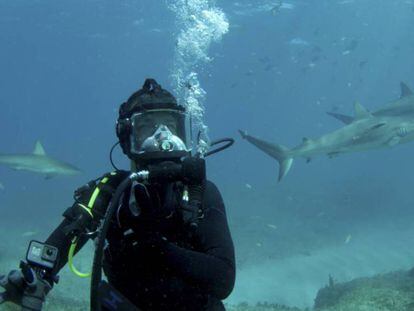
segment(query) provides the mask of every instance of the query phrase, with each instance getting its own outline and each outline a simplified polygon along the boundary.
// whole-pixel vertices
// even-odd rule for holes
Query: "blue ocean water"
[[[400,80],[414,89],[413,67],[414,37],[414,2],[410,0],[317,0],[167,1],[133,0],[113,1],[91,0],[62,1],[40,0],[1,0],[0,5],[0,153],[30,153],[39,139],[48,154],[82,168],[83,174],[75,177],[56,177],[45,181],[44,176],[0,167],[0,225],[18,239],[23,240],[36,232],[41,240],[59,223],[61,213],[71,204],[73,190],[85,182],[110,170],[109,149],[116,140],[114,128],[119,105],[141,86],[145,78],[152,77],[187,101],[192,94],[180,93],[177,72],[194,73],[204,96],[197,98],[205,109],[201,119],[212,139],[230,136],[237,140],[231,149],[208,159],[208,175],[219,187],[223,194],[236,247],[238,274],[235,290],[228,299],[229,303],[267,301],[302,307],[311,306],[318,288],[325,285],[330,274],[340,281],[411,267],[414,259],[410,237],[413,233],[413,143],[397,146],[391,149],[341,155],[332,159],[317,156],[309,164],[298,158],[283,182],[277,183],[278,163],[240,138],[237,130],[242,129],[255,136],[290,147],[300,144],[303,137],[315,138],[343,126],[325,113],[331,111],[352,115],[355,100],[372,111],[400,97]],[[205,23],[205,32],[196,33],[200,49],[206,55],[192,63],[196,54],[180,60],[180,34],[193,26],[191,16],[195,15]],[[13,259],[17,263],[24,256],[25,244],[12,245],[5,241],[0,243],[0,261],[3,251],[9,266]],[[115,152],[115,161],[125,169],[129,165],[119,149]],[[178,9],[189,5],[185,12]]]

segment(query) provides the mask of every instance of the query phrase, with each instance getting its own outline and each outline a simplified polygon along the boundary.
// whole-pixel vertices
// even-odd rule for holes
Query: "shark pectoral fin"
[[[399,143],[401,139],[401,137],[399,136],[395,136],[391,138],[387,143],[388,147],[392,147],[399,144]]]
[[[46,174],[45,176],[45,180],[48,180],[53,178],[55,176],[52,174]]]
[[[400,99],[408,96],[413,95],[413,93],[411,89],[403,82],[400,82],[401,93],[400,98]]]
[[[372,114],[364,107],[358,102],[355,102],[354,104],[355,116],[355,120],[358,120],[366,118],[372,117]]]

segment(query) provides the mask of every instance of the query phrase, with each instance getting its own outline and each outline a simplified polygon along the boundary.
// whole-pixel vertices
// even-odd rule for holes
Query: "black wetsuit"
[[[110,283],[131,301],[142,310],[184,310],[225,310],[221,300],[227,297],[233,289],[235,280],[235,263],[233,242],[229,231],[225,209],[219,190],[212,182],[207,181],[204,194],[203,213],[198,222],[198,227],[194,230],[184,222],[179,208],[182,195],[180,184],[171,184],[144,188],[139,185],[125,192],[120,207],[115,216],[107,237],[108,245],[105,250],[104,269]],[[61,256],[58,270],[66,264],[70,238],[65,230],[77,216],[75,205],[64,213],[65,219],[45,242],[59,248]],[[131,199],[130,191],[134,191],[140,208],[137,209]],[[88,240],[85,238],[79,241],[78,250]],[[108,204],[110,196],[108,196],[101,204]]]

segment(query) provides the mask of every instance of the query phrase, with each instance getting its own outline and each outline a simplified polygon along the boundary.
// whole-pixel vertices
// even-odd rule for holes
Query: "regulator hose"
[[[216,145],[225,143],[224,145],[216,148],[216,149],[209,151],[204,154],[204,158],[205,157],[215,154],[228,148],[234,144],[234,139],[232,138],[224,138],[211,142],[210,147]]]
[[[104,250],[104,245],[107,234],[113,215],[116,211],[122,194],[128,187],[130,187],[134,179],[132,174],[123,180],[116,190],[109,207],[106,212],[104,217],[104,221],[98,235],[95,250],[93,263],[91,280],[90,297],[90,307],[92,311],[101,311],[101,306],[99,296],[99,288],[102,276],[102,265]]]

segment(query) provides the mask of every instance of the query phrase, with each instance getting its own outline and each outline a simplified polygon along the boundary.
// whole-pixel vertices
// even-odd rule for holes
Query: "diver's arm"
[[[76,190],[74,197],[76,202],[63,213],[64,219],[60,224],[47,239],[45,243],[56,247],[59,251],[59,261],[54,273],[57,274],[60,270],[68,261],[68,254],[73,240],[76,238],[76,245],[74,255],[86,244],[90,237],[87,233],[93,233],[98,227],[102,218],[105,213],[114,192],[116,188],[126,175],[126,171],[119,171],[106,174],[100,178],[93,180]]]
[[[59,251],[59,257],[58,264],[55,269],[54,274],[56,274],[65,266],[68,261],[68,257],[69,249],[71,245],[71,240],[74,236],[69,235],[65,232],[65,228],[70,225],[72,221],[66,218],[65,218],[55,230],[50,235],[45,242],[47,244],[56,247]],[[85,245],[88,240],[88,236],[82,236],[78,241],[77,246],[75,250],[75,254]]]
[[[230,294],[233,289],[235,280],[235,262],[234,247],[227,221],[224,204],[219,191],[213,183],[208,182],[205,194],[205,203],[206,209],[204,217],[199,223],[197,235],[200,245],[200,251],[195,251],[179,247],[172,243],[168,243],[163,250],[165,254],[165,261],[170,268],[176,271],[190,282],[196,285],[204,288],[211,294],[220,299],[224,299]]]
[[[84,233],[93,230],[93,216],[90,215],[86,209],[88,202],[97,186],[96,181],[90,181],[90,182],[79,188],[75,192],[74,197],[75,201],[72,206],[65,210],[63,214],[64,219],[54,231],[50,235],[45,242],[47,244],[56,247],[59,252],[59,258],[58,263],[53,272],[56,274],[65,266],[68,261],[69,250],[73,239],[77,238],[77,245],[75,250],[75,254],[85,245],[89,238]]]
[[[64,220],[59,225],[49,236],[45,242],[47,244],[56,247],[58,250],[59,258],[58,263],[53,272],[56,274],[65,266],[68,261],[68,256],[70,247],[74,238],[77,237],[77,243],[75,251],[75,254],[85,245],[89,238],[84,233],[93,230],[92,217],[78,204],[87,205],[87,201],[91,196],[95,187],[95,186],[82,192],[82,197],[77,199],[74,204],[63,213]]]

